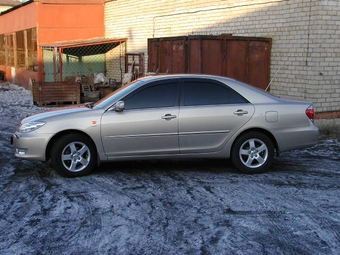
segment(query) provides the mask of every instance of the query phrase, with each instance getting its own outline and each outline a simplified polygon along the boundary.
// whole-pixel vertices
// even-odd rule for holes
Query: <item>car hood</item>
[[[54,109],[50,110],[40,113],[33,115],[28,117],[23,120],[24,123],[28,122],[37,121],[41,121],[49,119],[55,117],[63,115],[66,115],[75,114],[88,111],[92,111],[92,109],[82,105],[76,105],[78,106],[73,106],[61,108]]]

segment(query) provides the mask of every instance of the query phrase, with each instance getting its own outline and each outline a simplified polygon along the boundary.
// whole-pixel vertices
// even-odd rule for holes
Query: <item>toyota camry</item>
[[[91,173],[102,161],[178,158],[230,158],[235,168],[244,173],[261,173],[269,170],[275,156],[285,151],[312,146],[318,142],[319,130],[314,124],[314,110],[313,103],[287,100],[272,95],[262,90],[226,77],[203,75],[167,75],[163,76],[153,76],[141,78],[122,87],[97,102],[55,109],[28,117],[22,120],[19,129],[10,139],[15,148],[15,156],[27,160],[51,161],[54,168],[61,174],[68,177],[84,176]]]

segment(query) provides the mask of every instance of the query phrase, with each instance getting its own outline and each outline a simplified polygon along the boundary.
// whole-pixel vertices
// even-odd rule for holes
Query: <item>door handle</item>
[[[243,116],[244,114],[248,114],[248,111],[245,111],[241,109],[238,110],[232,113],[235,115],[239,116]]]
[[[177,115],[167,114],[161,117],[161,118],[165,120],[170,120],[178,117],[176,116]]]

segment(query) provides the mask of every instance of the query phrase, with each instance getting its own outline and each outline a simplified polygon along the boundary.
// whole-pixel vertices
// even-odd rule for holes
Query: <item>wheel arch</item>
[[[91,137],[86,133],[79,130],[74,130],[70,129],[72,130],[65,130],[58,133],[53,136],[48,143],[48,144],[46,148],[45,157],[47,162],[51,157],[51,151],[53,146],[58,139],[63,136],[69,134],[80,134],[85,136],[91,140],[93,144],[96,149],[96,153],[98,154],[98,149],[95,143]]]
[[[245,133],[252,132],[258,132],[263,134],[267,136],[272,142],[274,146],[275,150],[275,154],[278,155],[279,155],[279,147],[277,141],[275,137],[272,133],[265,129],[261,128],[252,128],[245,130],[238,134],[236,138],[234,140],[232,144],[230,152],[233,148],[238,138],[245,134]]]

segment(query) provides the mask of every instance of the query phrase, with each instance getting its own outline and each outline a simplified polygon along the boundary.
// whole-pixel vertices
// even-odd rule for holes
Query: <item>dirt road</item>
[[[340,247],[340,174],[339,140],[325,140],[311,150],[297,151],[286,153],[277,159],[272,170],[266,174],[256,175],[245,175],[237,173],[228,161],[157,161],[112,163],[103,165],[93,175],[81,178],[67,179],[58,176],[47,164],[21,161],[12,157],[9,149],[2,137],[0,184],[1,191],[0,200],[0,254],[7,254],[338,254]]]

